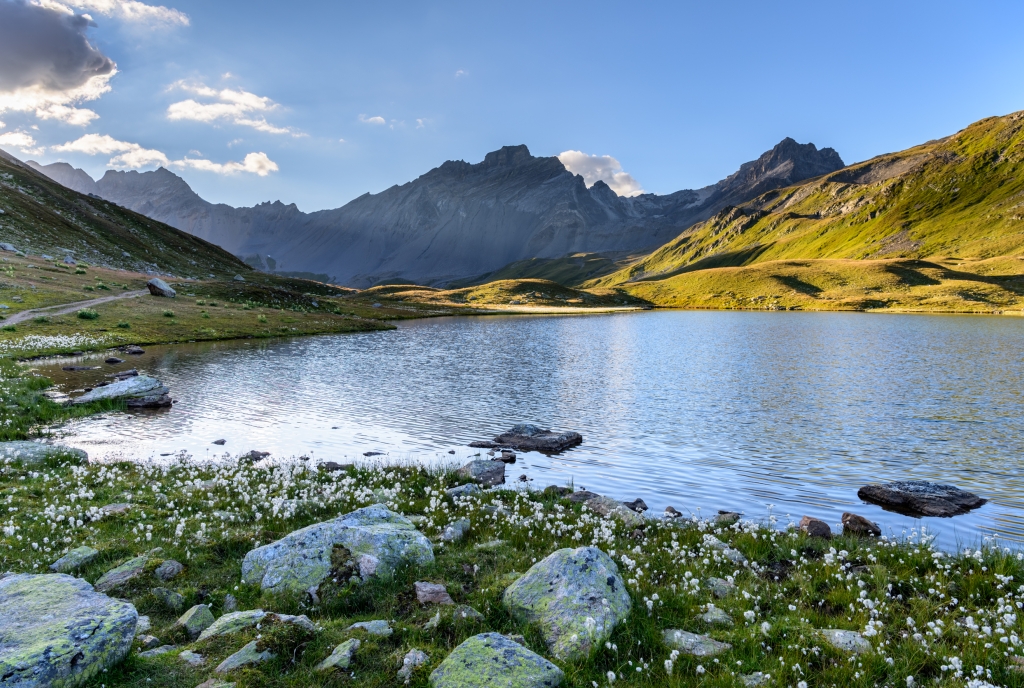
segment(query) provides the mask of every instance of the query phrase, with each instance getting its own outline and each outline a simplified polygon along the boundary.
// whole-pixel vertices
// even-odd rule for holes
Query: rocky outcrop
[[[539,627],[553,656],[559,659],[572,659],[585,657],[593,647],[607,640],[615,626],[627,616],[631,607],[631,600],[614,562],[607,554],[594,547],[558,550],[539,562],[506,589],[502,600],[511,613],[522,621],[535,624]]]
[[[510,448],[519,451],[536,451],[546,453],[557,453],[582,443],[583,439],[579,433],[573,432],[558,432],[542,429],[537,426],[528,424],[520,424],[514,426],[508,431],[497,436],[491,441],[474,442],[469,445],[476,448]]]
[[[0,578],[0,684],[22,688],[84,683],[124,658],[130,650],[136,631],[138,615],[133,605],[96,592],[86,581],[62,574],[33,575],[17,574]]]
[[[553,688],[561,684],[564,677],[562,670],[543,657],[504,636],[497,633],[483,633],[469,638],[455,648],[447,658],[431,673],[430,684],[432,688],[466,688],[470,686],[506,686],[514,688]]]
[[[379,504],[357,510],[333,520],[315,524],[294,532],[275,542],[250,551],[242,562],[242,576],[245,581],[260,584],[263,589],[278,592],[314,592],[327,577],[332,567],[332,554],[336,548],[344,548],[351,555],[353,563],[364,579],[372,575],[389,575],[402,562],[424,565],[434,561],[433,549],[428,539],[407,519]]]
[[[53,459],[64,458],[77,463],[85,463],[88,459],[88,454],[82,450],[64,446],[31,441],[9,441],[0,443],[0,462],[9,461],[17,461],[24,465],[38,465]]]
[[[966,513],[985,504],[987,500],[967,491],[948,485],[936,484],[924,481],[897,481],[886,484],[870,484],[859,489],[858,495],[861,499],[898,513],[913,516],[950,517]]]
[[[164,280],[157,278],[153,278],[147,282],[147,287],[151,295],[161,297],[172,298],[176,298],[176,291],[167,284]]]
[[[169,394],[169,389],[158,380],[147,376],[134,376],[96,388],[74,399],[71,403],[78,405],[105,400],[124,400],[127,406],[133,408],[150,408],[167,407],[172,404]]]

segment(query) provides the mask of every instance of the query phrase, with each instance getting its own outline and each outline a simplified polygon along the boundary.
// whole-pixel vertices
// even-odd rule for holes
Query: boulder
[[[454,600],[451,598],[444,585],[420,581],[414,584],[417,600],[422,604],[455,605]]]
[[[853,631],[834,629],[823,629],[816,632],[818,635],[835,648],[845,652],[856,654],[860,654],[872,651],[872,645],[859,632]]]
[[[137,638],[139,643],[143,650],[148,650],[153,649],[162,645],[162,642],[157,637],[150,635],[142,635]]]
[[[170,406],[172,402],[169,396],[169,389],[158,380],[154,378],[140,375],[119,380],[108,385],[94,389],[74,399],[71,403],[78,405],[104,400],[124,400],[130,408],[149,408]]]
[[[49,566],[50,570],[59,573],[69,573],[74,572],[89,564],[99,556],[99,552],[93,547],[83,546],[72,550]]]
[[[754,673],[738,675],[738,677],[745,688],[758,688],[768,682],[770,675],[765,674],[762,672],[752,672]]]
[[[723,610],[712,605],[709,605],[709,609],[700,617],[703,622],[712,626],[717,626],[730,627],[734,625],[732,618]]]
[[[637,513],[642,513],[648,510],[648,507],[642,499],[638,498],[630,502],[622,502],[623,506]]]
[[[202,656],[190,650],[183,650],[178,656],[180,660],[185,662],[191,666],[196,667],[200,666],[205,663],[205,658]]]
[[[174,560],[166,560],[155,569],[154,574],[159,580],[166,582],[172,580],[184,571],[184,566],[180,563]]]
[[[542,429],[537,426],[528,424],[518,424],[503,434],[496,436],[492,442],[476,442],[469,445],[474,447],[495,448],[506,448],[519,451],[536,451],[546,453],[558,453],[582,443],[583,439],[579,433],[573,432],[558,432]]]
[[[234,281],[243,282],[245,282],[245,278],[240,275],[236,274],[233,278]]]
[[[258,582],[263,589],[273,591],[314,592],[327,577],[332,567],[331,557],[335,548],[343,548],[350,553],[364,578],[373,575],[390,575],[399,564],[406,562],[421,565],[432,563],[434,559],[431,543],[409,520],[379,504],[354,511],[335,519],[315,524],[291,533],[278,541],[255,549],[246,554],[242,564],[243,580],[252,583]]]
[[[187,611],[176,621],[175,626],[184,629],[192,640],[197,639],[203,631],[213,624],[215,620],[210,610],[208,605],[202,604],[194,606]]]
[[[156,657],[173,651],[177,649],[175,645],[164,645],[138,653],[138,657],[147,658]]]
[[[423,651],[414,648],[407,653],[401,661],[399,669],[397,673],[398,678],[408,685],[410,681],[412,673],[415,669],[429,661],[428,655]]]
[[[446,494],[454,498],[482,494],[483,490],[476,483],[468,483],[460,486],[447,489]]]
[[[704,582],[716,598],[721,599],[725,598],[735,593],[737,589],[736,585],[724,579],[715,577],[711,577]]]
[[[728,527],[733,525],[741,519],[741,515],[737,512],[725,511],[720,510],[714,519],[715,525],[721,527]]]
[[[609,518],[614,518],[630,526],[636,527],[644,524],[645,520],[640,514],[628,508],[622,503],[609,497],[598,495],[584,502],[587,508],[604,517]]]
[[[5,686],[31,687],[82,683],[100,675],[102,671],[116,664],[128,654],[134,640],[138,615],[133,605],[96,592],[86,581],[63,574],[15,574],[0,578],[0,681]]]
[[[255,609],[228,613],[224,614],[203,630],[198,639],[200,641],[208,638],[235,634],[262,623],[280,623],[297,625],[312,633],[316,627],[306,615],[289,615],[269,613],[261,609]]]
[[[15,246],[9,243],[5,242],[0,242],[0,250],[16,253],[18,250]],[[0,210],[0,214],[4,213]]]
[[[493,486],[505,483],[505,463],[486,460],[474,460],[464,466],[457,471],[457,474],[462,477],[487,486]]]
[[[483,633],[469,638],[455,648],[447,658],[430,675],[431,688],[464,688],[479,686],[498,686],[510,688],[553,688],[561,684],[564,678],[563,671],[543,657],[504,636],[497,633]]]
[[[349,639],[335,647],[331,655],[318,664],[315,668],[319,671],[327,671],[335,668],[346,669],[350,666],[353,654],[360,646],[362,642],[358,639]]]
[[[454,622],[484,621],[485,617],[473,607],[466,605],[458,605],[452,612],[452,618]]]
[[[799,529],[811,537],[826,539],[830,539],[832,535],[830,527],[827,523],[819,519],[804,515],[799,523]]]
[[[111,356],[105,359],[105,363],[111,365],[116,365],[124,362],[124,360],[120,358]]]
[[[584,489],[579,491],[571,492],[566,498],[567,500],[574,503],[584,503],[594,498],[602,496],[598,494]]]
[[[668,629],[663,632],[663,640],[667,646],[682,653],[698,657],[711,657],[727,651],[733,647],[729,644],[717,641],[706,635],[701,635],[675,629]]]
[[[100,592],[107,592],[116,588],[136,578],[142,574],[148,561],[148,555],[143,555],[129,560],[105,573],[95,584],[96,590]]]
[[[446,526],[439,539],[444,542],[457,542],[463,539],[470,529],[472,523],[467,519],[460,519]]]
[[[31,441],[9,441],[0,443],[0,461],[18,461],[25,465],[34,465],[41,464],[51,459],[59,457],[65,457],[75,462],[84,462],[88,461],[88,455],[85,451],[60,445],[54,445]]]
[[[393,631],[386,620],[373,620],[366,622],[358,622],[353,624],[346,629],[350,631],[357,630],[361,630],[372,635],[387,637],[391,636]]]
[[[147,287],[151,295],[161,297],[174,298],[177,292],[161,279],[157,278],[153,278],[147,282]]]
[[[253,666],[274,658],[275,655],[268,650],[260,652],[257,648],[257,641],[252,641],[224,660],[221,664],[216,667],[215,672],[223,674],[244,667]]]
[[[861,516],[847,512],[842,515],[841,519],[844,534],[862,536],[879,537],[881,534],[881,529],[877,524]]]
[[[144,349],[136,345],[129,345],[124,348],[124,353],[131,355],[141,355],[145,353]]]
[[[153,596],[160,600],[164,607],[169,610],[176,612],[180,611],[183,607],[185,602],[184,597],[179,593],[163,587],[155,587],[150,591]]]
[[[536,564],[507,588],[503,597],[504,604],[515,617],[524,622],[537,624],[552,655],[558,659],[575,659],[587,656],[591,649],[609,638],[614,627],[628,615],[631,607],[631,600],[614,562],[606,553],[594,547],[558,550]]]
[[[926,481],[897,481],[886,484],[872,484],[862,487],[858,492],[858,497],[865,501],[881,506],[888,510],[911,516],[950,517],[966,513],[985,504],[988,501],[974,494],[949,485],[934,484]]]

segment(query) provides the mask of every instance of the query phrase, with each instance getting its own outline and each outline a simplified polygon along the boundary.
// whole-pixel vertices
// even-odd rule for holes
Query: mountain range
[[[559,258],[580,253],[620,256],[648,254],[696,223],[709,219],[725,208],[745,203],[765,193],[839,170],[845,165],[836,151],[786,139],[752,162],[744,163],[736,173],[711,186],[664,195],[617,196],[602,180],[588,188],[582,177],[567,170],[557,157],[534,157],[525,146],[507,146],[487,154],[482,162],[448,161],[411,182],[374,194],[367,193],[336,209],[303,214],[294,204],[264,203],[247,209],[204,201],[178,176],[162,167],[150,173],[108,171],[99,181],[63,162],[43,166],[30,160],[29,165],[68,188],[105,199],[214,243],[262,270],[320,276],[329,282],[356,287],[408,282],[440,286],[481,276],[522,260]]]

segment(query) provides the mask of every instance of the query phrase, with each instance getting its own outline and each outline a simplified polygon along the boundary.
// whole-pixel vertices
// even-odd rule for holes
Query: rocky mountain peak
[[[534,160],[526,144],[516,146],[505,146],[495,151],[486,154],[483,165],[490,167],[504,166],[508,167],[521,165]]]

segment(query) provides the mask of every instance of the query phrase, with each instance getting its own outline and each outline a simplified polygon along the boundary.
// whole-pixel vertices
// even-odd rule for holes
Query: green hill
[[[210,243],[107,201],[73,191],[39,173],[8,154],[0,150],[0,235],[0,242],[11,244],[23,252],[36,255],[50,255],[59,260],[69,255],[76,261],[110,268],[144,273],[148,271],[185,277],[205,278],[212,274],[224,276],[250,272],[251,268],[230,253]]]
[[[620,287],[637,296],[665,306],[734,307],[760,297],[756,303],[816,308],[853,307],[902,307],[947,310],[999,310],[1023,305],[1024,239],[1024,112],[982,120],[950,137],[860,163],[791,187],[770,192],[744,204],[729,208],[692,227],[649,256],[611,274],[585,283],[584,287]]]

